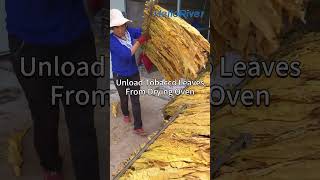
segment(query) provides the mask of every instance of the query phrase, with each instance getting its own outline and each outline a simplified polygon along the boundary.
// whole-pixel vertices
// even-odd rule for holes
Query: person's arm
[[[117,55],[121,57],[121,59],[131,60],[131,56],[133,56],[141,45],[145,43],[149,40],[149,37],[144,35],[143,35],[138,38],[138,39],[134,44],[130,50],[128,48],[121,44],[113,38],[111,38],[110,43],[110,50],[117,54]]]
[[[122,58],[120,59],[131,61],[131,56],[133,56],[141,45],[142,44],[146,42],[147,40],[146,38],[142,36],[136,41],[130,50],[126,47],[118,42],[114,40],[111,40],[110,43],[110,51],[115,54],[116,54]]]
[[[136,41],[132,48],[131,49],[131,55],[134,55],[138,49],[141,45],[139,41]]]
[[[130,63],[132,59],[131,60],[132,55],[132,51],[125,46],[123,45],[115,39],[114,38],[110,38],[110,51],[113,57],[114,56],[120,57],[118,58],[122,60],[120,61],[127,61],[125,62]]]
[[[131,49],[131,53],[132,55],[135,54],[135,53],[140,46],[148,41],[150,38],[148,35],[141,35],[137,40]]]
[[[138,39],[142,34],[142,29],[140,28],[128,28],[128,30],[133,39]]]

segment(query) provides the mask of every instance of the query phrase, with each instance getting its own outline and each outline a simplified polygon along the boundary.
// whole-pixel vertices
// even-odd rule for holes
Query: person
[[[6,17],[9,45],[12,56],[12,64],[18,80],[24,92],[30,108],[33,124],[33,135],[35,148],[40,160],[40,164],[43,169],[43,175],[45,180],[64,180],[62,170],[63,158],[59,152],[58,134],[59,108],[59,102],[55,105],[51,102],[52,92],[52,87],[57,85],[62,86],[67,90],[84,90],[88,92],[93,91],[97,85],[97,78],[92,75],[85,77],[80,77],[76,75],[69,76],[57,76],[49,75],[49,69],[44,67],[40,73],[39,67],[40,63],[52,63],[58,58],[58,68],[54,70],[60,70],[62,63],[68,61],[76,65],[80,60],[85,62],[90,65],[97,61],[94,35],[90,27],[88,12],[86,7],[92,8],[97,12],[99,4],[97,0],[88,0],[87,5],[81,0],[66,1],[62,0],[27,0],[23,1],[19,0],[6,0],[6,7],[7,19]],[[81,105],[73,98],[68,105],[63,101],[65,117],[68,128],[74,172],[77,180],[99,180],[99,169],[98,154],[96,130],[94,126],[94,106],[90,105]],[[29,72],[35,67],[35,73],[30,77],[25,75],[23,71]],[[46,74],[42,77],[41,73]]]
[[[128,108],[128,96],[130,95],[134,120],[134,132],[139,135],[145,135],[145,130],[144,132],[141,116],[141,109],[139,97],[139,94],[131,94],[127,93],[127,88],[131,90],[140,90],[140,86],[138,82],[140,81],[140,76],[137,64],[135,57],[135,54],[141,45],[145,43],[150,39],[149,35],[142,35],[142,31],[141,28],[128,28],[127,23],[132,21],[124,17],[121,11],[117,9],[110,9],[110,26],[112,30],[110,37],[110,48],[112,64],[112,69],[114,82],[118,92],[120,99],[121,109],[124,116],[124,123],[130,123],[131,119]],[[122,82],[128,82],[131,81],[134,83],[125,84]]]

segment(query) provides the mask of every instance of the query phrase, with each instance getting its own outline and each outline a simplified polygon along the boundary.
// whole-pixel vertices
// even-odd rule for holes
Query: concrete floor
[[[116,118],[112,116],[110,111],[110,128],[111,132],[110,137],[110,170],[111,174],[110,179],[112,178],[112,175],[116,175],[116,172],[123,168],[123,164],[122,163],[130,157],[132,153],[138,149],[140,145],[148,141],[147,137],[142,137],[133,133],[133,122],[130,124],[125,124],[122,119],[123,119],[122,111],[119,105],[118,110],[118,114]],[[152,134],[152,133],[157,131],[161,126],[163,122],[162,109],[169,101],[155,96],[142,95],[144,96],[140,96],[141,109],[142,113],[142,119],[144,128],[148,135]],[[115,89],[113,82],[110,87],[111,91],[111,102],[119,102],[118,94]],[[131,103],[129,103],[130,113],[131,111]],[[141,87],[141,89],[145,89],[149,87]],[[143,76],[142,80],[146,78]]]

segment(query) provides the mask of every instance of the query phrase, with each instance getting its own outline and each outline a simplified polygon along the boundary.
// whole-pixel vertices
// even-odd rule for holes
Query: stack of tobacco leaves
[[[195,95],[180,95],[164,109],[169,115],[176,112],[178,108],[182,104],[181,100],[185,99],[183,103],[187,105],[187,107],[184,111],[180,113],[176,120],[171,124],[168,127],[142,155],[127,171],[121,178],[122,179],[134,180],[167,179],[193,179],[210,180],[210,104],[206,102],[210,94],[210,74],[208,71],[201,75],[199,80],[205,82],[205,86],[189,86],[188,89],[195,91]]]
[[[196,79],[200,71],[205,68],[206,63],[208,62],[208,55],[210,51],[210,43],[202,36],[198,30],[193,27],[181,18],[172,16],[160,16],[155,14],[163,13],[168,11],[158,5],[154,5],[153,12],[150,16],[150,2],[147,2],[144,14],[143,31],[149,33],[151,40],[145,45],[144,49],[145,53],[160,72],[166,80],[176,80],[181,78],[193,80]],[[147,28],[149,23],[149,29]]]
[[[233,140],[238,137],[240,133],[250,133],[253,137],[253,142],[248,148],[234,154],[232,158],[220,168],[220,175],[216,180],[243,179],[265,180],[274,179],[320,179],[319,169],[320,167],[320,123],[319,119],[320,115],[320,65],[319,61],[320,57],[320,33],[309,33],[292,42],[281,48],[274,59],[283,60],[290,62],[294,60],[301,61],[301,76],[298,78],[286,77],[288,78],[279,78],[275,73],[270,79],[264,76],[251,80],[243,89],[268,89],[271,95],[270,106],[248,107],[238,104],[236,107],[226,106],[215,114],[214,132],[215,138],[214,146],[216,155],[213,158],[223,153]]]
[[[227,48],[237,50],[245,56],[251,53],[255,53],[266,57],[276,51],[279,47],[282,35],[288,31],[294,26],[294,22],[305,22],[305,0],[272,0],[264,1],[254,0],[250,1],[246,0],[213,0],[210,5],[211,7],[211,21],[214,31],[212,31],[215,51],[215,55],[219,58],[224,53],[223,51]]]

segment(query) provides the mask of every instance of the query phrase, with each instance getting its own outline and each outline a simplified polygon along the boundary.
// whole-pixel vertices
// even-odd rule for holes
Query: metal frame
[[[177,11],[179,14],[181,7],[181,0],[177,0]]]

